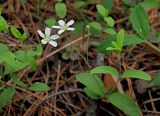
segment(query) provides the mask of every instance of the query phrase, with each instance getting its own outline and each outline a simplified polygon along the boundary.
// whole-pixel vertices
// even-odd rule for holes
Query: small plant
[[[150,47],[160,53],[160,49],[149,41],[151,31],[146,10],[151,7],[155,8],[159,7],[157,0],[145,0],[142,2],[138,1],[126,0],[122,0],[125,8],[130,8],[129,22],[130,23],[126,25],[132,24],[132,28],[129,33],[125,27],[116,29],[117,22],[115,17],[110,14],[112,9],[113,4],[113,0],[105,0],[101,3],[97,4],[92,8],[91,8],[94,12],[88,12],[88,10],[82,8],[91,7],[87,3],[93,1],[87,1],[81,0],[73,1],[73,5],[68,3],[70,1],[57,0],[53,8],[56,16],[49,16],[46,20],[42,20],[46,26],[43,33],[40,29],[37,29],[37,34],[41,37],[40,44],[29,45],[27,41],[30,33],[26,32],[27,30],[17,26],[10,25],[1,14],[1,7],[0,10],[0,31],[4,37],[0,44],[0,110],[8,104],[12,102],[12,99],[16,93],[21,94],[17,90],[17,86],[23,89],[28,92],[47,92],[47,94],[44,98],[38,97],[37,98],[42,101],[37,104],[33,104],[36,108],[45,101],[52,97],[57,98],[54,96],[64,93],[66,91],[58,93],[58,88],[64,88],[62,87],[58,87],[59,82],[58,77],[62,77],[57,74],[56,88],[55,92],[57,92],[55,95],[50,95],[48,91],[52,89],[48,86],[48,82],[50,79],[45,80],[45,82],[41,82],[37,81],[32,82],[28,81],[28,74],[26,74],[27,79],[24,83],[19,76],[23,70],[34,72],[36,71],[39,65],[39,59],[42,55],[44,45],[47,49],[45,50],[47,51],[49,47],[58,47],[58,41],[63,37],[67,39],[68,43],[52,52],[51,54],[47,55],[44,53],[42,59],[47,58],[52,55],[64,49],[65,52],[62,51],[61,56],[63,60],[69,60],[73,52],[77,53],[77,56],[82,58],[89,67],[89,71],[82,72],[76,75],[76,80],[85,86],[84,91],[86,95],[94,100],[103,99],[110,103],[119,109],[127,115],[132,116],[139,116],[142,114],[137,102],[124,92],[121,81],[129,78],[132,79],[140,79],[150,81],[148,88],[151,87],[155,87],[160,85],[160,72],[153,79],[149,74],[142,70],[134,69],[121,69],[122,61],[122,57],[125,47],[142,43],[146,43]],[[95,44],[97,52],[106,53],[115,52],[117,56],[118,68],[111,66],[107,65],[97,66],[91,69],[88,64],[89,60],[89,46]],[[107,89],[99,75],[106,74],[110,76],[116,84],[117,84],[115,88]],[[51,13],[49,9],[45,10],[44,7],[47,2],[46,0],[41,0],[43,1],[38,1],[36,8],[36,14],[40,15],[40,12]],[[81,8],[82,13],[76,14],[74,15],[78,17],[76,20],[72,18],[68,18],[67,14],[70,6],[74,8],[73,12]],[[101,42],[94,40],[94,38],[90,38],[91,34],[93,37],[100,38],[100,34],[104,34],[107,38]],[[8,44],[8,34],[13,38],[10,39],[16,39],[16,45],[12,45]],[[77,46],[72,46],[72,44],[81,41],[79,40],[83,40],[84,46],[79,45]],[[70,41],[68,34],[70,31],[73,36],[75,36],[79,39],[71,39],[74,41]],[[21,0],[20,4],[25,8],[27,1]],[[155,37],[158,38],[160,37],[160,32],[155,32]],[[29,18],[41,19],[41,17],[36,15]],[[59,75],[62,70],[58,69],[57,71]],[[56,30],[56,33],[52,35],[52,31]],[[87,56],[83,56],[83,52],[85,52]],[[78,46],[82,51],[77,50]],[[49,69],[50,65],[47,65],[48,70]],[[33,108],[31,106],[28,111]],[[57,113],[59,109],[54,111]],[[95,8],[98,11],[95,13]],[[13,46],[16,46],[15,49],[13,49]],[[84,11],[87,15],[83,14]],[[92,16],[94,17],[89,17],[88,15]],[[80,47],[84,47],[84,50],[82,48]]]
[[[139,116],[140,114],[140,110],[138,106],[134,100],[133,100],[128,96],[124,94],[122,90],[118,85],[120,84],[120,80],[127,78],[134,78],[141,79],[149,81],[151,80],[151,76],[145,72],[144,71],[132,69],[133,70],[126,70],[122,72],[121,71],[121,56],[122,48],[125,46],[133,45],[145,42],[149,45],[154,49],[158,51],[160,51],[157,47],[150,43],[147,39],[149,36],[150,32],[150,28],[145,10],[142,4],[143,3],[140,3],[134,7],[130,15],[130,21],[132,25],[134,30],[138,33],[138,35],[134,34],[128,34],[122,29],[117,33],[113,30],[114,24],[114,20],[112,17],[108,16],[110,11],[103,6],[99,4],[97,5],[97,9],[98,13],[102,16],[104,21],[106,22],[108,27],[104,30],[109,34],[110,34],[108,38],[101,43],[98,47],[97,50],[104,53],[109,52],[113,52],[113,51],[117,52],[118,56],[119,66],[120,68],[118,72],[114,67],[110,66],[98,66],[94,68],[88,72],[85,73],[83,72],[76,75],[76,79],[85,86],[84,90],[87,95],[93,99],[99,99],[103,98],[105,99],[121,110],[126,114],[130,116]],[[98,74],[110,74],[117,85],[118,91],[116,90],[106,90],[102,81],[101,80],[97,75]],[[152,80],[152,85],[156,84],[154,80]],[[99,22],[96,27],[98,30],[102,30],[98,28]]]

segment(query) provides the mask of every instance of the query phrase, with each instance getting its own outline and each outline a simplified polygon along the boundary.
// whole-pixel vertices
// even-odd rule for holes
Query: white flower
[[[52,28],[60,29],[58,32],[58,34],[61,34],[65,31],[69,30],[70,31],[74,31],[76,29],[72,27],[68,27],[71,26],[74,22],[73,18],[72,20],[71,20],[68,22],[67,23],[62,20],[59,20],[58,22],[59,26],[52,26]]]
[[[37,30],[38,34],[44,39],[41,40],[42,44],[47,44],[45,43],[50,42],[48,43],[55,47],[57,47],[57,42],[53,40],[55,40],[59,38],[59,35],[55,34],[56,35],[51,35],[50,37],[51,31],[51,29],[47,27],[45,29],[45,34],[43,34],[41,30]]]

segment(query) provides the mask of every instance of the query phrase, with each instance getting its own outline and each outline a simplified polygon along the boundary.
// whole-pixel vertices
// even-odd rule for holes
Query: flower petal
[[[52,26],[52,28],[58,29],[62,28],[59,26]]]
[[[50,36],[51,30],[51,28],[46,27],[45,30],[45,34],[46,36]]]
[[[65,31],[61,29],[61,30],[58,31],[58,34],[61,34]]]
[[[57,42],[53,41],[51,41],[48,43],[55,47],[57,47]]]
[[[64,26],[66,24],[63,20],[59,20],[58,22],[60,26]]]
[[[38,33],[43,39],[45,36],[42,32],[41,30],[37,30]]]
[[[72,20],[70,20],[67,24],[68,27],[72,25],[74,22],[73,18]]]
[[[42,44],[46,44],[48,42],[44,39],[41,40]]]
[[[75,29],[76,28],[70,27],[68,27],[67,30],[74,31]]]
[[[58,34],[50,36],[50,39],[54,40],[59,38],[59,35]]]

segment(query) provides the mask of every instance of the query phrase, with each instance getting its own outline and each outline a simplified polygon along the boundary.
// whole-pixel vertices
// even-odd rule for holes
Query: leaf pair
[[[124,94],[117,92],[112,92],[107,95],[106,96],[105,91],[103,83],[99,77],[94,74],[99,74],[103,73],[110,74],[118,81],[119,77],[120,78],[118,73],[116,69],[110,66],[99,66],[94,68],[89,72],[91,73],[81,73],[76,75],[76,79],[87,87],[84,88],[84,92],[90,97],[95,100],[100,98],[105,97],[108,101],[121,110],[126,114],[132,116],[138,116],[140,115],[138,106],[137,105],[130,97]],[[122,78],[132,77],[130,78],[137,78],[147,80],[151,80],[151,76],[144,72],[139,70],[128,70],[124,72],[123,71]]]
[[[115,22],[113,18],[109,16],[108,17],[109,12],[110,11],[103,6],[104,5],[99,4],[97,5],[96,6],[98,12],[104,19],[108,25],[110,27],[114,27]]]
[[[121,76],[120,75],[119,77],[118,71],[114,68],[110,66],[98,66],[94,68],[90,71],[92,75],[93,74],[100,74],[101,73],[106,74],[110,74],[116,79],[114,80],[118,80],[120,77],[123,78],[129,78],[127,77],[132,78],[136,78],[145,80],[149,80],[147,81],[151,80],[151,76],[145,72],[140,70],[127,70],[123,72]]]
[[[112,41],[112,46],[114,47],[109,47],[105,49],[111,51],[116,51],[120,53],[121,52],[123,47],[124,37],[125,32],[122,28],[118,33],[116,37],[116,42]]]

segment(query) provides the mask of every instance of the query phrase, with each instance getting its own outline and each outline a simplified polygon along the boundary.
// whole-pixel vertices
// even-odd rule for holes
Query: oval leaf
[[[63,3],[56,3],[55,8],[56,13],[60,18],[64,18],[66,16],[67,10],[66,5]]]
[[[51,27],[56,24],[56,19],[53,17],[50,18],[45,20],[44,23],[49,27]]]
[[[76,75],[76,79],[83,84],[91,91],[95,94],[96,94],[101,97],[104,96],[105,92],[103,83],[100,78],[95,75],[93,76],[92,74],[88,73],[81,73]]]
[[[17,92],[16,91],[15,88],[6,88],[8,89],[4,89],[2,93],[0,95],[0,108],[1,108],[6,105],[6,104],[11,102],[12,100],[13,95]]]
[[[108,10],[101,5],[99,4],[97,5],[96,6],[96,7],[98,11],[100,14],[101,15],[104,17],[107,17],[108,15]]]
[[[98,95],[93,92],[87,87],[86,88],[85,86],[84,91],[87,95],[89,97],[95,100],[100,98]]]
[[[142,5],[140,4],[138,4],[133,10],[131,13],[130,18],[130,20],[134,29],[138,32],[141,37],[146,40],[148,38],[150,31],[150,27],[148,21],[147,15]]]
[[[116,69],[110,66],[100,66],[93,68],[90,72],[91,74],[95,74],[104,73],[111,74],[117,81],[119,77],[119,75]]]
[[[126,77],[135,78],[146,80],[151,80],[151,76],[145,72],[140,70],[128,70],[124,72],[123,71],[122,78],[128,78]]]
[[[6,21],[1,15],[0,17],[0,31],[7,32],[8,32],[8,28],[9,26]]]
[[[139,44],[144,42],[145,40],[134,34],[127,34],[126,32],[124,40],[124,46],[131,45]]]
[[[113,93],[108,96],[107,97],[108,101],[121,110],[126,114],[129,116],[140,116],[139,108],[138,107],[136,103],[128,96],[127,95],[116,92]]]
[[[12,26],[11,28],[11,32],[15,38],[20,39],[21,39],[21,34],[19,30],[17,28]]]
[[[44,83],[38,82],[36,82],[32,84],[28,89],[32,91],[48,91],[49,89],[48,85]]]
[[[94,21],[94,22],[89,23],[90,27],[95,29],[98,30],[102,30],[102,27],[100,23]]]
[[[104,18],[104,19],[110,27],[114,27],[115,22],[113,18],[111,17],[108,17]]]

